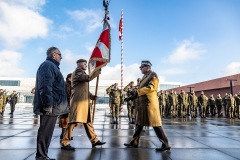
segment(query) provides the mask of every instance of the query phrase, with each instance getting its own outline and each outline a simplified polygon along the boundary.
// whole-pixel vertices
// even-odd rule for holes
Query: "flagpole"
[[[122,26],[121,27],[122,31],[121,36],[121,89],[123,92],[123,8],[121,12]]]
[[[94,101],[93,113],[92,120],[92,124],[94,121],[94,119],[96,107],[96,98]],[[97,77],[96,83],[95,96],[97,96],[98,88],[99,78],[99,74]]]
[[[103,0],[103,5],[105,9],[104,8],[105,11],[104,22],[107,21],[107,16],[109,13],[108,9],[109,1],[107,0]],[[96,106],[96,98],[94,101],[93,114],[92,118],[92,122],[93,124],[95,114]],[[99,79],[99,74],[97,77],[96,83],[95,96],[97,96],[98,87]],[[110,59],[109,60],[110,62]]]

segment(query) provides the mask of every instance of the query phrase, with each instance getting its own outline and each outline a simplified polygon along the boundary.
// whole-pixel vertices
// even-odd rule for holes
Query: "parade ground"
[[[194,119],[184,118],[166,118],[162,119],[163,126],[169,138],[172,147],[170,151],[160,152],[156,152],[154,148],[161,146],[161,144],[155,134],[154,130],[150,127],[145,129],[140,140],[139,148],[127,148],[122,144],[129,142],[134,132],[135,125],[129,124],[128,123],[126,108],[121,114],[119,125],[111,124],[111,119],[109,115],[109,108],[107,104],[97,104],[94,122],[94,128],[100,140],[106,142],[106,144],[100,147],[92,148],[91,144],[81,123],[75,129],[73,133],[73,139],[70,144],[77,149],[74,151],[60,150],[60,141],[59,137],[62,129],[56,124],[52,140],[49,149],[49,157],[59,160],[172,160],[233,160],[240,159],[240,119],[212,118],[201,119],[199,118]],[[9,104],[4,114],[4,115],[0,117],[0,159],[5,160],[34,160],[35,158],[36,142],[37,132],[39,125],[39,118],[32,113],[32,106],[29,104],[18,104],[13,116],[9,114]]]

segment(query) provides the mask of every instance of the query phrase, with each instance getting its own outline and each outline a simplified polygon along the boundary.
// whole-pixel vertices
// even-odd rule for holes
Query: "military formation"
[[[11,110],[9,114],[13,114],[15,110],[15,106],[18,101],[18,96],[16,92],[17,91],[13,91],[10,95],[8,95],[6,90],[0,89],[0,114],[3,115],[4,115],[5,110],[7,102],[8,103],[10,104],[10,110]]]
[[[193,90],[189,93],[187,93],[182,90],[178,93],[172,89],[170,92],[161,90],[157,94],[159,102],[160,115],[164,118],[168,117],[177,118],[177,117],[184,118],[190,117],[193,118],[202,117],[200,118],[212,117],[216,117],[220,118],[223,117],[232,119],[236,118],[240,119],[240,92],[233,96],[227,92],[222,99],[220,93],[215,97],[211,94],[208,98],[202,90],[201,93],[198,97]],[[117,108],[121,107],[125,103],[127,106],[129,124],[134,124],[136,113],[135,109],[137,105],[137,101],[133,100],[123,101],[125,97],[129,97],[137,88],[137,84],[135,87],[133,80],[129,84],[124,87],[123,92],[119,89],[113,89],[115,84],[112,85],[106,89],[107,93],[109,96],[109,101],[110,113],[114,119],[115,116],[116,118],[113,123],[117,124],[118,116],[119,112],[116,112],[116,106],[117,104]],[[113,108],[115,108],[115,110],[113,113]]]
[[[192,90],[190,94],[186,93],[182,90],[181,89],[180,93],[176,93],[176,91],[171,90],[171,92],[165,91],[165,92],[161,90],[161,91],[158,92],[159,101],[160,115],[163,117],[170,117],[174,118],[179,117],[185,118],[188,117],[195,118],[198,116],[202,118],[206,118],[206,116],[213,117],[224,117],[232,119],[236,118],[240,119],[240,91],[237,95],[236,93],[233,97],[231,94],[226,93],[223,99],[219,93],[215,99],[213,95],[209,97],[206,96],[202,90],[201,95],[197,96],[195,94]]]

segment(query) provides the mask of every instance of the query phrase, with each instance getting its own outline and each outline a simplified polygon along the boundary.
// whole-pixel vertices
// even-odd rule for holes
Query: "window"
[[[0,80],[0,86],[20,86],[20,80]]]

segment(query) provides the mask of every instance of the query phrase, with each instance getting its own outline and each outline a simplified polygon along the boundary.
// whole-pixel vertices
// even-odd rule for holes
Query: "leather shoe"
[[[138,148],[138,145],[135,145],[131,143],[124,143],[124,146],[129,147]]]
[[[76,149],[69,144],[66,146],[62,146],[61,149],[66,150],[70,150],[74,151]]]
[[[92,148],[93,148],[98,145],[103,145],[107,142],[103,142],[99,141],[97,142],[93,144],[92,143]]]
[[[172,148],[170,147],[159,147],[161,148],[157,148],[154,150],[162,152],[164,151],[168,151]]]

